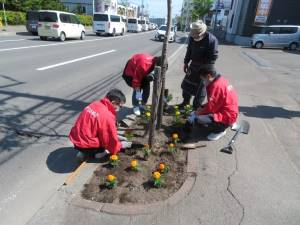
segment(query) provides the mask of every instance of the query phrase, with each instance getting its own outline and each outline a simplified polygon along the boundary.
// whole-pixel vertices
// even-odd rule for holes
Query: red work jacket
[[[207,96],[208,102],[204,106],[203,110],[199,113],[202,115],[213,114],[214,121],[217,122],[223,123],[228,125],[232,125],[236,121],[238,114],[238,100],[236,92],[233,87],[233,86],[229,84],[227,80],[223,76],[219,76],[211,83],[206,87],[207,92]]]
[[[115,154],[121,150],[121,144],[117,137],[116,118],[116,112],[111,102],[107,98],[103,98],[103,99],[93,102],[84,109],[79,116],[69,135],[71,142],[76,146],[80,148],[98,148],[102,147],[108,150],[111,154]]]
[[[153,71],[155,63],[155,57],[151,55],[147,54],[134,54],[128,62],[125,69],[124,70],[124,74],[127,76],[132,77],[132,86],[133,88],[137,88],[141,87],[141,83],[144,78],[151,72]]]

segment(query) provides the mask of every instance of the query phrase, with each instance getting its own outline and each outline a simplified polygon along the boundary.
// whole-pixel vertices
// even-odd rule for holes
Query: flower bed
[[[162,130],[157,135],[155,146],[153,149],[149,149],[148,143],[148,134],[144,138],[145,118],[140,117],[125,135],[133,140],[133,148],[120,153],[116,157],[111,155],[107,162],[101,163],[94,173],[88,184],[85,184],[82,196],[87,199],[99,202],[123,204],[130,203],[140,203],[145,204],[164,200],[168,198],[179,189],[186,179],[186,168],[187,152],[178,149],[178,145],[184,133],[183,126],[179,124],[174,124],[174,116],[163,116]]]

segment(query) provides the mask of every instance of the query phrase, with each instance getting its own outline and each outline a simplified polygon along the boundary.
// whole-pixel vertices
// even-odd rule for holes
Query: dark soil
[[[144,129],[142,119],[139,119],[136,124],[131,127],[133,131],[133,137],[132,141],[137,144],[133,145],[133,148],[124,152],[118,154],[120,161],[119,166],[114,168],[109,165],[108,161],[99,165],[88,184],[85,184],[84,190],[82,192],[82,196],[87,199],[100,202],[111,203],[140,203],[144,204],[167,199],[178,190],[186,179],[186,172],[187,152],[177,149],[177,153],[171,153],[167,151],[167,146],[170,141],[170,139],[172,132],[177,131],[181,140],[186,133],[183,126],[173,126],[173,118],[170,116],[164,116],[162,129],[157,135],[155,146],[156,146],[147,160],[145,160],[143,155],[142,146],[148,142],[148,135],[144,136]],[[162,187],[158,188],[154,187],[151,180],[153,172],[157,170],[159,163],[164,163],[170,167],[170,171],[164,175],[162,180],[163,182]],[[112,174],[117,177],[117,186],[112,189],[107,189],[105,186],[105,179],[108,174]],[[130,169],[130,162],[134,159],[138,160],[140,171],[135,172]]]

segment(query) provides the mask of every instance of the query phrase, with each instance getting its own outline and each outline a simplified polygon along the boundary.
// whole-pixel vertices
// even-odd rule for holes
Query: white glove
[[[119,135],[118,136],[119,141],[127,141],[127,138],[123,136]]]
[[[122,148],[122,149],[131,148],[132,144],[132,142],[123,141],[121,142]]]
[[[191,113],[187,120],[188,120],[189,123],[192,124],[194,123],[197,116],[196,115],[194,111],[192,112]]]
[[[142,93],[140,91],[136,91],[136,95],[135,96],[138,101],[142,100]]]

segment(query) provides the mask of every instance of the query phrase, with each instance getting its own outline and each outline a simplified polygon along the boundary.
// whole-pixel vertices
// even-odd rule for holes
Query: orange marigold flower
[[[145,144],[144,146],[145,148],[149,148],[150,147],[149,144]]]
[[[116,180],[116,177],[115,176],[110,174],[110,175],[107,176],[107,180],[108,182],[112,182]]]
[[[111,155],[110,158],[110,160],[114,161],[118,160],[118,156],[116,155]]]
[[[170,143],[169,146],[170,148],[174,148],[176,146],[172,143]]]
[[[156,171],[153,173],[153,178],[156,179],[160,179],[161,175],[160,172]]]
[[[138,161],[136,160],[132,160],[131,163],[131,167],[135,168],[136,167],[138,166]]]
[[[174,133],[172,136],[172,137],[174,140],[179,138],[177,133]]]
[[[165,164],[161,163],[159,165],[159,169],[162,170],[166,169],[165,168]]]

